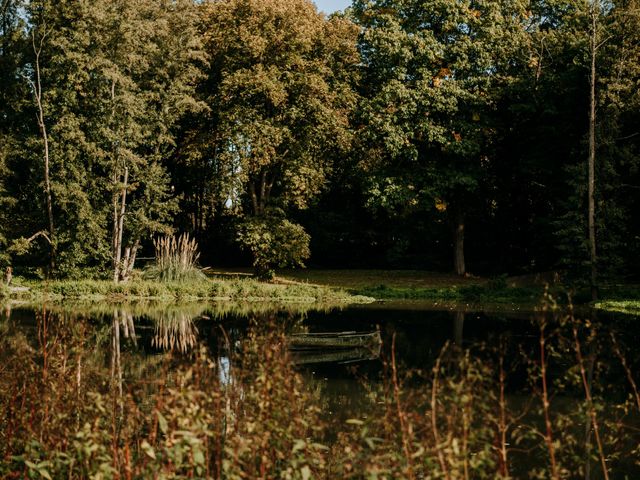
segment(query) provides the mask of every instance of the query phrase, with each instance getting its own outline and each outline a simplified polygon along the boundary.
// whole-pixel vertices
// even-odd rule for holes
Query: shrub
[[[305,231],[303,227],[277,215],[271,215],[245,221],[240,227],[238,234],[238,239],[243,248],[249,251],[253,257],[253,264],[257,277],[264,279],[272,279],[275,273],[274,268],[295,267],[304,267],[304,262],[310,255],[309,243],[311,238]]]

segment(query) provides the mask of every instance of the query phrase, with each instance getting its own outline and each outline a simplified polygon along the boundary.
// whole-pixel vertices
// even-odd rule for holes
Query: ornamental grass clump
[[[181,281],[190,281],[201,280],[206,278],[201,269],[197,267],[197,262],[200,255],[198,251],[198,246],[196,240],[190,238],[188,234],[183,234],[176,238],[174,235],[161,237],[154,240],[155,251],[156,255],[155,264],[147,269],[144,276],[147,279],[152,279],[166,282]]]

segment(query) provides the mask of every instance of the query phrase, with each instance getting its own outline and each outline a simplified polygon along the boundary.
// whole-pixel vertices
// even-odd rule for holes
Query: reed
[[[205,278],[204,272],[196,265],[200,255],[198,251],[197,241],[185,233],[176,238],[174,235],[156,238],[154,241],[155,253],[155,264],[147,269],[144,276],[147,279],[153,279],[167,282],[200,280]]]

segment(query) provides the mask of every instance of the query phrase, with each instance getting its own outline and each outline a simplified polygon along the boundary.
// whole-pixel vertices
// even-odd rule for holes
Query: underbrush
[[[636,478],[640,468],[637,423],[640,413],[640,393],[635,382],[637,357],[629,358],[630,348],[602,324],[580,321],[547,299],[531,326],[535,342],[512,343],[506,335],[493,344],[464,347],[446,342],[421,369],[405,369],[398,361],[395,336],[386,340],[380,376],[368,383],[364,409],[366,416],[337,423],[323,411],[321,388],[309,388],[291,363],[283,331],[276,325],[253,325],[247,334],[234,340],[221,328],[217,346],[195,347],[192,353],[145,356],[143,361],[128,348],[126,319],[114,312],[113,323],[97,327],[85,319],[44,312],[37,317],[35,343],[10,326],[10,322],[0,323],[0,350],[3,354],[0,383],[0,478],[190,478],[381,479],[586,478]],[[185,321],[173,317],[160,320],[171,336],[189,330],[179,326]],[[106,362],[99,346],[110,348],[110,359]],[[182,343],[168,342],[166,349]]]
[[[315,476],[325,468],[323,447],[312,442],[320,425],[314,400],[303,387],[301,377],[292,370],[282,335],[264,331],[251,333],[242,346],[242,366],[232,371],[226,370],[203,347],[187,357],[172,355],[129,367],[124,380],[123,367],[132,361],[116,342],[112,344],[110,368],[105,364],[93,345],[86,343],[90,326],[78,319],[69,320],[44,313],[38,320],[40,344],[34,349],[21,335],[0,338],[0,345],[9,358],[0,375],[0,477],[61,479],[100,478],[287,478],[307,479]],[[119,317],[115,316],[112,333],[124,334]],[[110,340],[98,334],[91,343]]]

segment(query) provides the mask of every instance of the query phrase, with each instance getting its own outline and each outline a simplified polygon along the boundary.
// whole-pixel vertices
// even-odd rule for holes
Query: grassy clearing
[[[585,288],[575,288],[559,284],[552,272],[512,277],[503,276],[491,279],[476,277],[460,277],[455,275],[415,270],[300,270],[282,272],[281,280],[304,282],[344,289],[351,293],[383,300],[416,300],[453,305],[465,304],[478,305],[511,305],[518,308],[523,307],[532,308],[538,305],[544,292],[545,284],[550,284],[551,293],[562,302],[567,300],[567,292],[573,291],[572,302],[576,305],[586,305],[591,303],[590,291]],[[600,292],[603,300],[597,308],[640,314],[640,285],[611,285],[602,286]]]
[[[283,274],[283,279],[309,282],[320,285],[345,289],[354,294],[388,300],[422,300],[438,302],[465,303],[520,304],[537,304],[543,292],[543,285],[534,285],[513,287],[508,285],[506,278],[490,279],[475,277],[460,277],[455,275],[413,270],[305,270],[303,271],[288,271]]]
[[[478,285],[483,285],[489,280],[476,277],[462,277],[455,275],[416,270],[322,270],[306,269],[304,270],[288,270],[281,272],[280,276],[285,279],[355,290],[360,290],[383,285],[389,289],[431,289]]]
[[[137,280],[115,284],[107,280],[61,280],[46,282],[21,282],[24,286],[28,287],[28,291],[14,292],[11,297],[27,300],[53,299],[122,300],[149,299],[176,300],[195,300],[199,299],[250,302],[262,301],[281,302],[324,303],[347,303],[362,302],[368,300],[342,290],[323,286],[297,283],[289,284],[280,284],[261,282],[250,278],[232,279],[220,279],[214,278],[187,282],[163,282],[144,280]]]

